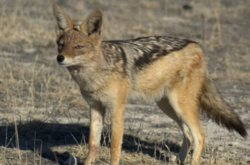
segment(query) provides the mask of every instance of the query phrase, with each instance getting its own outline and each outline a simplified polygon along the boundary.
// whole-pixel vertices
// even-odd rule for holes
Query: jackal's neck
[[[107,74],[105,69],[101,67],[93,67],[95,66],[90,67],[76,66],[71,66],[73,67],[68,67],[68,69],[72,77],[82,90],[86,91],[93,92],[101,88],[102,84],[108,79],[109,75],[110,74]]]

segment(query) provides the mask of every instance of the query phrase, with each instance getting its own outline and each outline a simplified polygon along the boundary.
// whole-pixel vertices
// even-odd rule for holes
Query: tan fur
[[[210,117],[220,124],[231,130],[235,130],[243,136],[247,135],[245,128],[236,113],[233,112],[221,98],[209,77],[206,63],[204,59],[202,51],[198,44],[190,40],[159,36],[145,37],[130,40],[112,41],[102,41],[103,20],[101,9],[97,9],[90,14],[85,21],[74,24],[64,12],[58,6],[54,5],[53,12],[57,22],[57,26],[56,30],[59,56],[58,54],[57,60],[60,65],[67,67],[73,78],[79,86],[83,97],[87,101],[90,106],[90,121],[89,152],[84,165],[89,165],[95,161],[96,154],[99,147],[105,112],[110,110],[112,122],[111,149],[110,147],[111,156],[110,165],[119,165],[123,133],[125,104],[128,98],[139,99],[143,99],[149,102],[155,101],[161,110],[171,118],[177,122],[183,132],[184,137],[182,147],[179,154],[179,158],[180,162],[184,162],[191,145],[194,144],[194,149],[191,164],[194,165],[199,164],[205,139],[205,135],[201,128],[198,118],[198,108],[201,108]]]

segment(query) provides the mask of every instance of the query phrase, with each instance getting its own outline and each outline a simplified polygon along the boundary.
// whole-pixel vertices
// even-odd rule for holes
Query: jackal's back
[[[130,84],[129,98],[136,99],[142,99],[148,101],[156,101],[162,98],[171,87],[187,79],[189,74],[196,68],[192,68],[198,66],[201,68],[205,66],[203,62],[203,55],[199,46],[195,42],[185,39],[171,37],[157,36],[145,37],[128,40],[108,41],[104,41],[101,48],[104,56],[110,68],[126,77]],[[202,70],[201,73],[200,77],[202,77]]]
[[[117,65],[116,63],[118,63],[122,66],[124,71],[128,68],[132,69],[140,70],[162,57],[167,55],[172,52],[177,51],[182,49],[191,43],[196,43],[190,40],[171,37],[157,36],[153,36],[151,37],[144,37],[133,39],[128,40],[124,40],[104,41],[102,44],[102,48],[104,55],[106,59],[110,64]]]

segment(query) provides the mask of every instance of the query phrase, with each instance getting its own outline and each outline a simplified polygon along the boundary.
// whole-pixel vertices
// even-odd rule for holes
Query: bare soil
[[[108,0],[104,1],[92,0],[81,1],[77,0],[46,0],[42,1],[22,0],[0,0],[0,7],[0,140],[0,164],[42,164],[47,165],[62,164],[72,155],[82,158],[78,164],[83,164],[87,151],[89,128],[89,114],[86,102],[82,99],[77,86],[65,68],[58,66],[55,60],[57,55],[54,30],[55,24],[52,12],[52,4],[56,3],[66,11],[70,17],[77,21],[83,21],[92,10],[99,7],[103,9],[104,15],[104,40],[134,38],[144,36],[160,35],[187,38],[199,42],[205,52],[211,76],[222,96],[239,115],[249,132],[250,128],[250,115],[249,111],[250,105],[250,53],[249,49],[250,37],[249,29],[250,1],[240,0],[234,1],[228,0],[212,1],[159,0],[155,1],[145,0],[135,1],[131,0],[123,1]],[[176,123],[166,116],[154,104],[144,103],[136,100],[128,102],[126,107],[125,126],[121,163],[125,165],[134,164],[175,164],[173,160],[179,151],[182,140],[182,134]],[[244,139],[234,132],[230,132],[214,123],[201,114],[200,121],[206,136],[206,144],[202,156],[201,164],[243,165],[250,164],[250,142],[249,138]],[[110,156],[109,152],[110,138],[110,115],[107,114],[102,139],[102,146],[95,164],[108,164]],[[191,157],[192,150],[188,157],[187,164]]]

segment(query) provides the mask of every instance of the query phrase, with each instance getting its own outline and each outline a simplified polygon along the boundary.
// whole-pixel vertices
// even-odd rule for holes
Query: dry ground
[[[94,8],[101,7],[104,12],[104,39],[127,39],[141,36],[158,35],[175,36],[192,39],[199,42],[204,49],[211,74],[225,100],[231,105],[240,116],[245,124],[248,131],[250,127],[249,109],[250,105],[250,54],[249,50],[250,36],[249,28],[250,22],[250,1],[242,0],[233,1],[229,0],[192,1],[178,0],[173,1],[167,0],[158,0],[154,1],[144,0],[135,1],[131,0],[108,0],[104,1],[92,0],[45,0],[41,1],[23,0],[0,0],[0,124],[0,164],[62,164],[71,155],[82,157],[81,163],[86,156],[89,130],[88,126],[89,120],[86,104],[82,99],[76,85],[72,80],[66,69],[58,66],[55,60],[57,54],[55,42],[54,28],[55,24],[52,14],[52,4],[55,3],[62,7],[70,17],[76,20],[83,20]],[[136,101],[127,103],[125,123],[125,131],[121,164],[171,164],[181,144],[182,134],[176,124],[154,106]],[[206,144],[202,157],[202,164],[250,164],[250,140],[242,138],[234,132],[230,132],[218,126],[205,117],[201,115],[201,123],[206,135]],[[102,147],[96,164],[108,164],[110,155],[108,150],[110,133],[110,126],[109,115],[107,115],[105,129],[102,140]]]

